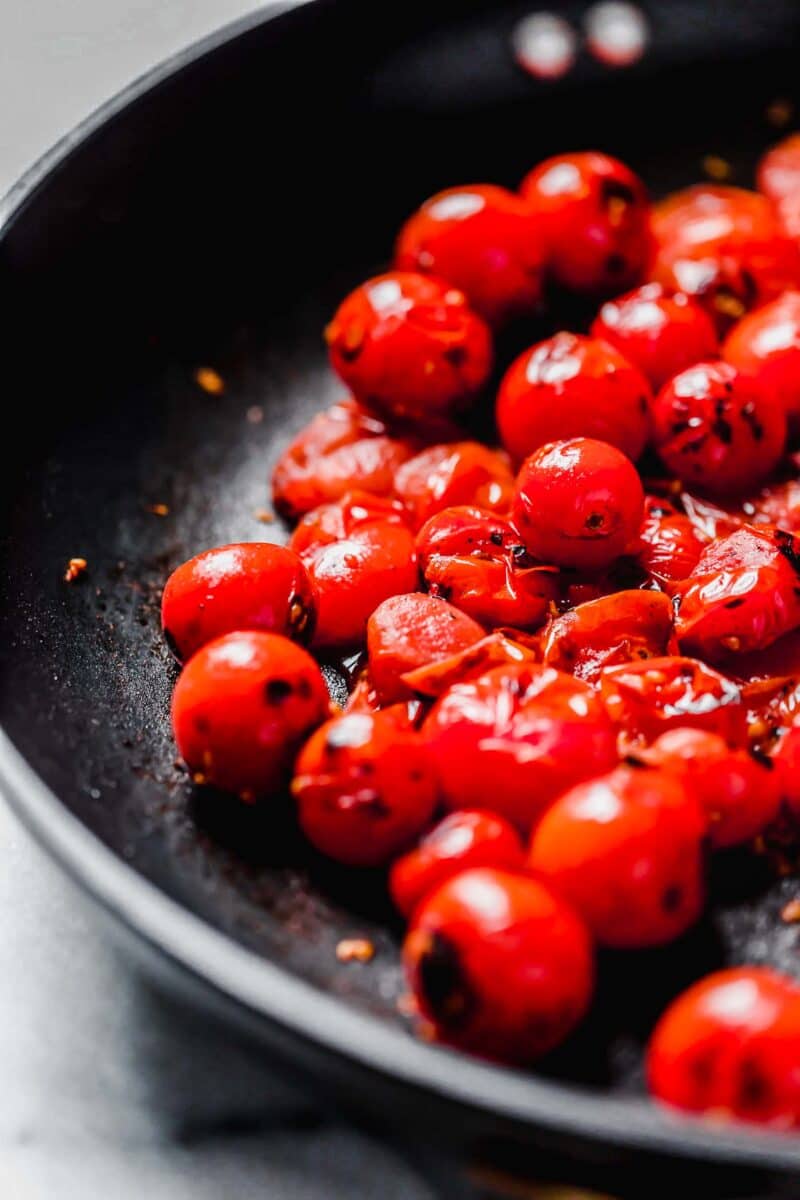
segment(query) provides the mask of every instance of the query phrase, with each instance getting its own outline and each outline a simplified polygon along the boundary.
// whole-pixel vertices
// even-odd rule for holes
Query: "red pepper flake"
[[[69,561],[63,578],[65,582],[70,583],[81,577],[87,570],[88,564],[86,559],[81,557],[72,557]]]
[[[216,370],[210,367],[198,367],[194,373],[194,380],[202,390],[211,395],[218,396],[224,393],[225,389],[225,384],[223,379]]]
[[[339,961],[345,963],[355,962],[366,963],[370,962],[374,956],[375,952],[374,944],[369,940],[364,938],[353,938],[340,940],[336,948],[336,956]]]
[[[261,523],[266,524],[270,524],[274,522],[275,516],[273,512],[265,508],[261,508],[254,511],[254,518]]]
[[[791,924],[800,922],[800,899],[793,899],[785,905],[781,912],[781,920],[786,923]]]
[[[249,423],[254,425],[263,422],[264,414],[262,407],[258,405],[253,405],[248,408],[246,412],[246,418]]]
[[[166,517],[170,511],[169,506],[163,503],[156,503],[147,506],[147,511],[159,517]]]

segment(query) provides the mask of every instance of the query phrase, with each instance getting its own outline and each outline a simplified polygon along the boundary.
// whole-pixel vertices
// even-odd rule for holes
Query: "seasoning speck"
[[[154,503],[156,504],[147,505],[147,511],[159,517],[164,517],[168,515],[170,511],[169,506],[163,503]]]
[[[779,128],[786,126],[792,118],[794,112],[792,102],[785,98],[777,98],[768,105],[765,115],[767,122],[773,126]]]
[[[729,180],[733,175],[731,164],[725,159],[720,156],[709,154],[702,158],[702,166],[704,171],[709,178],[718,181],[722,181]]]
[[[223,379],[216,370],[210,367],[198,367],[194,373],[194,379],[197,384],[202,390],[211,395],[218,396],[224,393],[225,389],[225,384]]]
[[[81,557],[72,557],[69,561],[63,578],[65,582],[70,583],[81,577],[87,570],[88,565],[87,560]]]
[[[340,940],[336,948],[336,956],[339,961],[345,963],[355,962],[366,963],[370,962],[374,956],[375,952],[374,944],[369,940],[364,938],[353,938]]]
[[[249,423],[254,425],[262,422],[264,416],[263,409],[258,405],[253,405],[248,408],[246,412],[246,418]]]
[[[254,511],[254,518],[261,523],[266,524],[270,524],[274,522],[275,516],[273,512],[265,508],[260,508]]]
[[[800,899],[793,899],[785,905],[781,912],[781,920],[787,923],[791,924],[800,922]]]

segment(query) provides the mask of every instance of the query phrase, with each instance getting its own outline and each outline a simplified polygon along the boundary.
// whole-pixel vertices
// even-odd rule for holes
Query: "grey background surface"
[[[13,1200],[215,1200],[353,1200],[375,1196],[385,1200],[429,1200],[430,1193],[402,1161],[354,1131],[316,1117],[313,1096],[290,1095],[251,1049],[233,1044],[192,1015],[159,999],[115,951],[79,896],[25,834],[0,799],[0,1196]],[[252,0],[6,0],[0,8],[0,189],[4,193],[18,174],[93,108],[165,55],[254,7]]]

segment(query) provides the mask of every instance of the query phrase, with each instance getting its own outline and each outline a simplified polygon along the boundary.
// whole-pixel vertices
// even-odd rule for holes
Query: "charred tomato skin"
[[[528,868],[565,898],[581,914],[600,944],[626,950],[658,945],[674,940],[694,923],[702,911],[705,896],[704,847],[708,824],[692,790],[676,777],[661,771],[619,766],[613,773],[577,785],[554,803],[533,830]]]
[[[638,559],[649,576],[662,587],[687,578],[695,568],[708,541],[686,514],[672,510],[653,498],[645,497],[645,516],[639,535]]]
[[[791,424],[796,429],[800,423],[800,291],[792,290],[786,292],[770,303],[746,315],[729,333],[723,346],[722,357],[785,409]]]
[[[461,441],[428,447],[404,463],[395,474],[394,493],[404,505],[409,523],[417,530],[432,516],[446,508],[458,505],[475,505],[487,511],[502,513],[508,512],[513,492],[514,477],[507,457],[503,451],[493,450],[476,441]]]
[[[800,989],[793,979],[765,967],[742,966],[713,973],[683,992],[663,1014],[651,1037],[646,1060],[650,1094],[671,1107],[790,1130],[800,1125]]]
[[[227,634],[203,646],[187,663],[177,682],[172,701],[172,723],[178,750],[197,780],[236,794],[247,802],[282,789],[288,780],[296,751],[307,735],[329,715],[329,695],[318,665],[304,649],[280,635],[256,631],[240,631]]]
[[[489,1058],[528,1064],[562,1042],[587,1011],[595,983],[591,940],[584,925],[568,905],[538,881],[497,869],[484,868],[464,871],[445,882],[423,901],[415,912],[403,949],[404,967],[419,1010],[440,1040]]]
[[[669,652],[673,641],[672,608],[667,596],[659,592],[643,590],[624,590],[582,604],[551,620],[542,635],[542,662],[590,682],[597,682],[603,669],[616,663],[660,657]]]

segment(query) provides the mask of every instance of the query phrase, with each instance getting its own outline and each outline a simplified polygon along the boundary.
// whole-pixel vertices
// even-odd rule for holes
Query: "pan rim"
[[[639,1097],[620,1098],[498,1066],[416,1039],[378,1018],[353,1007],[252,952],[169,897],[109,848],[65,806],[0,726],[0,790],[14,812],[53,859],[101,907],[153,949],[257,1021],[265,1021],[296,1036],[330,1058],[365,1069],[448,1104],[468,1109],[473,1117],[496,1126],[498,1119],[511,1122],[518,1131],[535,1129],[580,1137],[588,1142],[712,1164],[772,1171],[800,1171],[800,1138],[777,1132],[761,1132],[740,1124],[720,1129],[676,1113],[667,1113]],[[186,68],[258,30],[296,8],[323,6],[330,0],[275,0],[176,52],[125,86],[35,161],[0,201],[0,242],[59,168],[114,118]]]

